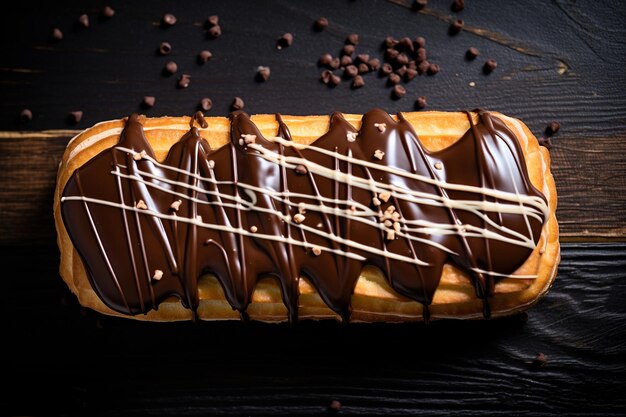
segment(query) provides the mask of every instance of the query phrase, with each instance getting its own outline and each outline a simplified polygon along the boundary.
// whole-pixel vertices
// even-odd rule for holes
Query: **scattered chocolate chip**
[[[76,124],[80,122],[83,116],[83,112],[81,111],[73,111],[68,114],[68,121],[73,124]]]
[[[359,42],[359,35],[354,33],[349,35],[348,36],[345,41],[346,44],[355,45],[357,45]]]
[[[198,55],[198,61],[200,64],[204,64],[211,60],[213,56],[211,52],[207,50],[202,50]]]
[[[418,73],[420,75],[421,75],[425,74],[428,70],[430,66],[430,63],[427,61],[422,61],[424,62],[420,62],[417,67]]]
[[[263,81],[263,82],[268,80],[270,76],[270,68],[265,66],[259,66],[257,69],[257,73],[256,77],[258,81]]]
[[[368,63],[369,66],[372,71],[377,71],[380,67],[381,64],[379,59],[377,58],[372,58]]]
[[[547,137],[549,138],[540,137],[538,140],[539,145],[542,146],[546,147],[549,151],[553,146],[553,142],[552,144],[551,138]]]
[[[355,61],[358,63],[366,63],[368,62],[370,58],[369,54],[358,54],[356,57]]]
[[[320,66],[326,66],[330,64],[333,58],[331,54],[330,53],[326,53],[322,55],[321,55],[318,61],[318,62]]]
[[[80,27],[84,28],[88,28],[89,26],[89,18],[87,14],[83,14],[78,18],[77,22]]]
[[[457,12],[459,12],[463,10],[464,8],[464,0],[454,0],[451,6],[452,11]]]
[[[63,39],[63,35],[62,31],[58,28],[55,28],[52,30],[51,37],[54,41],[60,41]]]
[[[480,53],[478,49],[474,47],[470,47],[466,52],[465,56],[467,60],[474,60],[478,55],[479,57]]]
[[[400,76],[394,73],[390,73],[388,79],[388,84],[391,85],[395,85],[399,84],[401,80]]]
[[[414,42],[415,44],[415,48],[423,48],[426,46],[426,42],[425,38],[420,36],[421,37],[417,37]]]
[[[346,44],[342,49],[342,55],[346,55],[350,56],[355,52],[355,48],[354,45],[348,44]]]
[[[427,101],[425,96],[421,96],[417,98],[415,102],[415,108],[418,109],[424,109],[427,105]]]
[[[215,25],[208,29],[207,33],[208,37],[213,38],[218,38],[222,33],[221,26],[219,25]]]
[[[430,64],[427,71],[428,75],[433,75],[437,74],[440,70],[440,68],[438,64]]]
[[[358,69],[356,66],[352,65],[349,65],[345,67],[344,74],[347,78],[352,78],[358,75]]]
[[[338,58],[333,58],[333,59],[329,65],[330,68],[332,69],[336,69],[340,67],[340,59]]]
[[[533,369],[537,370],[543,367],[547,364],[547,356],[543,353],[539,352],[533,360],[531,365]]]
[[[300,164],[295,167],[295,172],[300,175],[304,175],[308,173],[308,171],[306,167],[304,165]]]
[[[158,52],[161,55],[167,55],[171,53],[172,49],[171,44],[167,42],[163,42],[159,45]]]
[[[428,2],[427,0],[415,0],[412,6],[414,10],[420,10],[427,6]]]
[[[399,42],[394,38],[390,36],[387,36],[384,41],[384,44],[386,48],[394,48]]]
[[[363,87],[365,84],[363,77],[361,75],[357,75],[354,79],[352,85],[352,87],[353,89],[357,89]]]
[[[419,62],[423,62],[426,61],[427,57],[427,52],[425,48],[421,47],[422,48],[418,48],[417,53],[416,61],[419,63]]]
[[[341,57],[340,61],[340,65],[341,67],[345,67],[352,64],[353,62],[352,58],[348,55],[345,55]]]
[[[243,100],[239,97],[235,97],[231,105],[231,108],[234,110],[239,110],[243,109],[245,105]]]
[[[161,25],[164,27],[169,27],[175,25],[177,21],[177,19],[173,14],[167,13],[162,16]]]
[[[358,70],[359,74],[364,74],[370,72],[370,68],[368,64],[366,63],[362,63],[358,65]]]
[[[329,84],[330,79],[333,74],[332,73],[330,70],[327,70],[323,71],[320,78],[321,82],[325,84]]]
[[[209,111],[212,107],[213,104],[211,99],[209,98],[203,98],[200,100],[199,107],[199,108],[203,110],[204,111]]]
[[[177,84],[179,88],[186,88],[189,86],[191,77],[189,74],[182,74],[179,79]]]
[[[483,67],[483,71],[485,74],[489,74],[494,71],[497,67],[497,62],[493,59],[488,59],[485,63]]]
[[[414,79],[418,75],[418,71],[416,69],[412,68],[408,68],[407,67],[406,72],[404,75],[406,81],[410,81]]]
[[[278,39],[277,44],[277,49],[280,49],[288,47],[292,45],[293,41],[293,35],[290,33],[285,33]]]
[[[391,74],[393,70],[392,66],[388,63],[384,63],[381,67],[380,70],[380,74],[384,76],[387,76]]]
[[[395,85],[393,89],[393,94],[394,98],[399,99],[401,98],[406,94],[406,90],[403,86],[399,85]]]
[[[396,69],[395,72],[397,74],[402,77],[406,74],[407,68],[407,66],[406,65],[402,65],[402,66]]]
[[[109,19],[113,17],[115,14],[115,10],[111,7],[107,5],[102,9],[101,16],[105,18],[105,19]]]
[[[413,52],[414,50],[414,46],[412,40],[408,37],[403,37],[399,42],[399,46],[402,46],[405,51],[409,52]]]
[[[399,56],[400,52],[395,49],[391,48],[388,48],[385,52],[385,56],[389,61],[394,60]]]
[[[216,15],[212,15],[207,18],[207,24],[210,26],[215,26],[219,24],[219,17]]]
[[[29,109],[24,109],[20,112],[20,116],[19,117],[21,122],[27,122],[31,120],[32,120],[33,116],[32,111]]]
[[[397,56],[396,61],[399,65],[407,65],[409,61],[409,57],[405,54],[403,53],[401,53]]]
[[[329,85],[333,86],[337,86],[341,82],[341,78],[337,75],[335,74],[331,74],[329,81]]]
[[[142,103],[142,107],[147,108],[152,108],[155,104],[156,99],[155,98],[154,96],[145,96],[143,99]]]
[[[463,28],[465,22],[461,19],[457,19],[450,25],[449,30],[449,34],[451,35],[455,35],[459,33]]]
[[[342,408],[342,404],[337,400],[332,400],[329,405],[328,408],[330,411],[334,412],[338,412]]]
[[[329,23],[327,18],[323,17],[319,17],[315,22],[314,25],[314,29],[317,31],[321,31],[325,29],[328,25]]]
[[[551,121],[546,127],[545,131],[548,136],[551,136],[557,133],[560,129],[560,123],[556,121]]]
[[[172,75],[176,73],[178,68],[176,62],[172,61],[168,62],[167,62],[164,67],[163,72],[166,75]]]

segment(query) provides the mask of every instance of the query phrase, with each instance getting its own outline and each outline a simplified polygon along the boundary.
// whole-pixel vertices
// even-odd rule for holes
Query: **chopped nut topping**
[[[387,191],[379,193],[378,197],[381,201],[386,202],[390,199],[391,195],[391,193]]]
[[[157,281],[159,281],[163,276],[163,271],[157,269],[157,270],[154,271],[154,274],[152,278]]]
[[[247,144],[255,143],[257,137],[256,135],[248,134],[242,134],[241,137],[244,141],[246,145]]]
[[[395,238],[395,232],[392,230],[388,230],[386,235],[386,239],[389,240],[394,240]]]
[[[385,211],[385,212],[390,214],[394,213],[396,209],[395,210],[395,206],[391,205],[389,206],[388,206],[386,210]]]
[[[243,146],[244,145],[244,141],[243,139],[239,139],[238,143],[239,143],[240,146]]]
[[[209,160],[208,162],[209,168],[213,169],[215,166],[215,161],[213,160]]]
[[[306,212],[306,204],[304,202],[300,202],[298,205],[299,214],[305,214]]]
[[[250,227],[250,231],[253,233],[256,233],[258,229],[257,227],[253,225],[253,226]]]
[[[385,220],[383,224],[385,225],[383,226],[390,228],[388,227],[392,227],[392,225],[393,225],[391,220]]]
[[[436,162],[434,165],[434,166],[437,170],[441,170],[443,167],[442,163],[440,162]]]
[[[398,221],[400,218],[400,213],[398,212],[394,212],[391,214],[391,218],[395,221]]]
[[[358,135],[357,132],[347,132],[347,138],[348,142],[352,142],[356,141],[357,135]]]
[[[377,149],[374,153],[374,157],[379,160],[382,160],[385,154],[383,151]]]
[[[136,204],[136,208],[141,209],[148,209],[148,207],[143,200],[139,200]]]
[[[372,200],[373,205],[375,206],[379,206],[381,205],[381,201],[377,197],[373,197]]]
[[[314,255],[319,256],[322,252],[321,248],[316,246],[312,248],[312,251]]]
[[[401,229],[401,224],[397,221],[393,223],[393,228],[396,233],[399,233]]]
[[[175,210],[173,211],[178,211],[182,203],[182,201],[180,200],[176,200],[170,205],[170,209]]]
[[[305,217],[303,214],[299,213],[298,213],[293,216],[293,220],[298,224],[302,223],[305,219]]]
[[[139,160],[147,158],[147,154],[145,150],[142,150],[142,151],[133,155],[133,159],[138,161]]]
[[[386,130],[386,123],[374,123],[374,126],[382,133],[384,133]]]

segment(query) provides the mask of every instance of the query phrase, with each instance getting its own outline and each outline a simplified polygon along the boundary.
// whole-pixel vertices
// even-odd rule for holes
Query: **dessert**
[[[103,313],[157,321],[200,319],[213,320],[245,318],[268,321],[329,318],[357,321],[399,321],[502,316],[523,310],[543,296],[554,279],[559,258],[558,227],[555,216],[556,193],[549,167],[549,155],[523,123],[501,114],[483,111],[451,113],[439,112],[403,113],[393,117],[379,109],[362,115],[302,116],[261,115],[251,117],[238,110],[229,118],[196,116],[149,118],[132,114],[128,119],[100,123],[76,136],[69,144],[59,168],[54,210],[61,256],[61,275],[82,304]]]

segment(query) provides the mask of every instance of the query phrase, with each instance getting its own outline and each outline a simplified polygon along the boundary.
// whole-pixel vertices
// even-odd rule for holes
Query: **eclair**
[[[330,116],[249,115],[236,111],[228,117],[147,117],[134,114],[125,119],[102,122],[80,133],[69,142],[59,168],[54,203],[54,214],[61,257],[60,274],[82,305],[105,314],[153,321],[250,319],[271,322],[332,318],[354,322],[395,322],[453,318],[466,319],[498,317],[520,312],[538,301],[551,288],[560,257],[556,211],[557,198],[548,152],[521,121],[495,112],[412,112],[390,115],[376,108],[363,115],[334,113]]]

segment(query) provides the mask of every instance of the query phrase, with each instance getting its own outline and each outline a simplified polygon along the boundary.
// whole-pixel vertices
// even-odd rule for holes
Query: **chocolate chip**
[[[415,108],[418,109],[424,109],[427,105],[427,101],[425,96],[421,96],[417,98],[415,102]]]
[[[393,71],[393,70],[392,66],[388,63],[384,63],[380,69],[380,73],[381,75],[386,76],[390,75]]]
[[[485,63],[483,67],[483,71],[485,74],[489,74],[494,71],[497,67],[497,62],[493,59],[488,59]]]
[[[426,42],[425,38],[420,36],[421,37],[417,37],[414,41],[416,50],[418,48],[423,48],[426,46]]]
[[[451,35],[455,35],[459,33],[463,28],[465,22],[461,19],[457,19],[450,25],[449,30],[449,34]]]
[[[78,25],[83,28],[88,28],[89,26],[89,19],[87,14],[83,14],[78,18],[77,23]]]
[[[325,29],[328,25],[329,23],[327,18],[323,17],[319,17],[315,22],[314,25],[314,29],[317,31],[321,31]]]
[[[548,136],[551,136],[557,133],[560,129],[560,123],[556,121],[551,121],[546,127],[545,131]]]
[[[172,75],[177,72],[177,68],[178,70],[177,64],[173,61],[169,61],[171,62],[167,62],[164,67],[163,72],[166,75]]]
[[[395,85],[392,93],[394,97],[394,98],[399,99],[403,97],[406,93],[406,90],[403,86],[399,85]]]
[[[428,70],[430,66],[430,64],[428,61],[424,61],[419,63],[417,68],[419,76],[425,74]]]
[[[388,84],[391,85],[395,85],[399,84],[401,80],[400,76],[394,73],[390,73],[388,79]]]
[[[413,6],[412,6],[414,10],[420,10],[427,6],[428,1],[426,0],[416,0],[413,2]]]
[[[76,124],[80,122],[83,116],[83,112],[81,111],[73,111],[68,114],[68,121],[73,124]]]
[[[329,405],[328,407],[329,411],[334,412],[338,412],[342,408],[342,404],[337,400],[332,400]]]
[[[427,71],[428,75],[433,75],[437,74],[440,70],[440,68],[438,64],[430,64]]]
[[[234,110],[239,110],[243,109],[245,105],[243,100],[239,97],[235,97],[231,105],[231,108]]]
[[[359,35],[354,33],[353,33],[349,35],[348,36],[345,41],[346,44],[355,45],[357,45],[359,42]]]
[[[325,84],[329,84],[330,79],[332,75],[333,75],[331,71],[327,70],[326,70],[324,71],[323,71],[320,77],[321,82]]]
[[[293,41],[293,35],[290,33],[285,33],[278,39],[277,44],[277,49],[280,49],[288,47],[292,45]]]
[[[55,28],[52,30],[51,37],[54,41],[60,41],[63,39],[63,35],[62,31],[58,28]]]
[[[333,58],[333,59],[329,65],[330,68],[332,69],[336,69],[340,67],[340,59],[338,58]]]
[[[319,57],[319,59],[318,62],[320,66],[326,66],[330,64],[333,58],[331,54],[330,53],[326,53]]]
[[[418,75],[418,71],[416,69],[412,68],[407,68],[405,75],[404,73],[405,80],[410,81],[414,79]]]
[[[463,10],[464,8],[464,0],[454,0],[451,6],[452,11],[457,12],[459,12]]]
[[[169,27],[175,25],[177,21],[177,19],[173,14],[167,13],[162,16],[161,25],[164,27]]]
[[[341,83],[341,78],[337,75],[335,74],[331,74],[329,81],[329,85],[332,86],[336,86]]]
[[[396,69],[395,72],[397,74],[402,77],[406,74],[407,68],[407,66],[406,65],[402,65],[402,66]]]
[[[32,120],[33,116],[32,111],[29,109],[24,109],[20,112],[20,116],[19,117],[21,122],[27,122],[31,120]]]
[[[208,37],[213,38],[218,38],[222,33],[221,26],[219,25],[215,25],[208,29],[207,33]]]
[[[358,70],[359,74],[364,74],[370,72],[370,68],[368,64],[366,63],[362,63],[358,65]]]
[[[419,62],[423,62],[426,61],[427,57],[427,52],[425,48],[419,48],[418,47],[416,60],[419,64]]]
[[[159,45],[158,52],[161,55],[167,55],[171,53],[172,49],[171,44],[167,42],[163,42]]]
[[[539,352],[533,360],[531,364],[531,367],[536,370],[537,370],[543,367],[547,364],[547,356],[543,353]]]
[[[409,37],[405,37],[400,40],[399,45],[403,47],[405,51],[412,52],[414,51],[414,46],[412,41]]]
[[[104,17],[105,19],[109,19],[111,18],[115,15],[115,11],[112,7],[108,6],[106,6],[102,9],[101,16]]]
[[[179,88],[186,88],[189,86],[191,77],[189,74],[182,74],[179,79],[177,84]]]
[[[199,104],[199,108],[203,110],[204,111],[208,111],[212,108],[213,104],[211,99],[209,98],[202,98]]]
[[[394,60],[399,56],[400,52],[394,49],[390,48],[389,48],[385,51],[385,55],[388,60]]]
[[[539,145],[542,146],[546,147],[549,151],[553,146],[553,142],[552,144],[551,138],[547,137],[549,138],[540,137],[538,140]]]
[[[345,67],[352,64],[353,62],[352,58],[350,56],[346,55],[345,55],[341,57],[340,61],[340,65],[341,67]]]
[[[465,56],[467,60],[474,60],[478,55],[479,57],[480,53],[478,49],[474,47],[470,47],[466,52]]]
[[[403,53],[400,53],[396,58],[396,62],[400,65],[407,65],[409,61],[409,59],[407,55]]]
[[[213,56],[211,52],[207,50],[202,50],[198,55],[198,63],[203,64],[207,63],[208,61],[212,59]]]
[[[372,58],[368,63],[369,66],[372,71],[377,71],[380,67],[380,60],[377,58]]]
[[[352,78],[358,75],[358,69],[356,66],[352,65],[348,65],[345,69],[344,74],[347,78]]]
[[[210,26],[215,26],[219,24],[219,17],[216,15],[212,15],[207,18],[207,24]]]
[[[399,42],[394,38],[390,36],[387,36],[384,41],[384,44],[386,48],[394,48]]]
[[[156,99],[155,98],[154,96],[145,96],[143,99],[142,103],[142,107],[147,108],[152,108],[155,104]]]
[[[352,85],[352,87],[353,89],[357,89],[363,87],[365,84],[363,77],[361,75],[357,75],[354,79]]]
[[[342,55],[346,55],[350,56],[354,53],[355,49],[354,45],[346,44],[342,49]]]
[[[356,57],[356,62],[359,63],[366,63],[368,62],[370,58],[369,54],[358,54]]]
[[[308,173],[308,171],[306,167],[304,165],[300,164],[295,167],[295,172],[300,175],[304,175]]]
[[[268,80],[270,76],[270,68],[265,66],[259,66],[257,69],[257,73],[256,77],[258,81],[263,81],[263,82]]]

